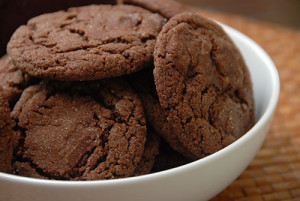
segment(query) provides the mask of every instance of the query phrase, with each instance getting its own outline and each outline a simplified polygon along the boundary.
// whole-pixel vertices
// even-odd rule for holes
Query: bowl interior
[[[277,103],[279,92],[279,80],[278,73],[275,66],[269,56],[255,43],[245,36],[233,29],[223,24],[224,29],[229,33],[232,39],[237,46],[240,50],[250,71],[254,91],[255,107],[255,111],[256,123],[257,123],[269,107],[274,107]]]

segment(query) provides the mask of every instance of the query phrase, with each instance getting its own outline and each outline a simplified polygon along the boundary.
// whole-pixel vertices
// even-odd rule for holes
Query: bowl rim
[[[255,124],[250,130],[237,140],[231,144],[224,148],[206,157],[186,164],[181,166],[157,172],[139,176],[107,180],[78,181],[50,180],[26,177],[22,176],[4,173],[0,172],[0,180],[6,180],[6,181],[22,183],[26,184],[44,186],[67,187],[81,187],[98,186],[96,187],[105,186],[112,186],[132,183],[149,181],[164,178],[188,171],[192,168],[195,168],[208,163],[221,157],[236,147],[240,144],[247,141],[249,138],[253,137],[257,130],[264,126],[267,122],[272,116],[276,108],[278,102],[280,90],[280,84],[279,75],[275,65],[269,55],[254,41],[247,36],[233,28],[219,22],[216,23],[220,24],[227,34],[232,38],[232,36],[241,40],[248,45],[250,49],[255,49],[257,55],[263,59],[270,74],[272,85],[272,91],[270,96],[269,101],[265,110]]]

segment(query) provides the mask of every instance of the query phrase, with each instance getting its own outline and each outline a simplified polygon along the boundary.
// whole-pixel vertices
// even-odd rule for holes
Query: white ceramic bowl
[[[257,44],[247,37],[239,32],[227,26],[222,25],[225,30],[230,36],[238,47],[243,55],[251,73],[253,83],[256,111],[256,123],[253,128],[237,141],[225,148],[207,157],[177,168],[142,176],[104,181],[57,181],[36,179],[0,173],[0,201],[81,201],[85,200],[90,201],[119,201],[123,200],[136,201],[165,201],[169,200],[176,201],[195,201],[206,200],[212,197],[221,191],[238,177],[249,164],[262,144],[269,128],[274,111],[276,107],[279,95],[279,78],[275,66],[269,57]]]

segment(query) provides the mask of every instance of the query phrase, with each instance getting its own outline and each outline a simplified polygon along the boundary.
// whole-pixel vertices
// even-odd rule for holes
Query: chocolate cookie
[[[71,8],[66,11],[61,11],[36,17],[28,21],[27,25],[22,26],[16,30],[9,43],[7,49],[8,53],[17,67],[32,76],[63,80],[92,80],[119,76],[137,71],[144,67],[153,60],[153,51],[156,38],[164,23],[164,18],[158,14],[154,14],[144,9],[138,7],[127,5],[91,5],[91,6]]]
[[[150,11],[154,13],[157,13],[168,19],[169,19],[177,14],[188,11],[188,8],[178,2],[171,0],[126,0],[120,0],[119,3],[120,3],[138,6]]]
[[[150,173],[154,164],[156,157],[159,153],[160,138],[151,127],[152,126],[147,126],[147,137],[146,139],[144,151],[140,162],[134,172],[133,176],[137,176],[146,174]]]
[[[15,104],[24,89],[25,88],[32,84],[37,83],[38,79],[31,77],[28,75],[24,73],[13,65],[8,56],[7,54],[0,59],[0,86],[1,86],[3,90],[3,94],[8,101],[11,107]]]
[[[105,4],[103,3],[110,4],[116,4],[116,0],[70,0],[66,1],[56,0],[42,0],[44,1],[36,0],[0,0],[0,56],[4,55],[6,51],[6,46],[11,36],[16,29],[21,25],[27,22],[31,18],[38,15],[45,13],[53,12],[69,8],[70,7],[81,6],[93,4]]]
[[[160,33],[157,39],[154,56],[155,62],[154,76],[158,95],[160,103],[165,113],[167,121],[172,125],[172,133],[178,142],[179,142],[195,156],[199,158],[209,155],[219,150],[233,142],[250,129],[254,122],[254,104],[251,79],[248,70],[240,53],[231,40],[226,34],[221,27],[212,21],[192,13],[184,13],[175,16],[169,20]]]
[[[140,101],[125,81],[117,79],[94,82],[69,82],[45,82],[38,85],[31,86],[24,90],[12,113],[12,117],[16,120],[17,124],[16,129],[22,130],[22,136],[16,149],[15,159],[13,166],[16,174],[27,176],[42,178],[66,180],[90,180],[119,178],[131,176],[139,163],[144,150],[144,145],[146,137],[145,119]]]
[[[159,155],[155,158],[155,162],[151,171],[152,173],[166,170],[184,165],[194,161],[188,158],[187,158],[176,151],[170,147],[170,145],[164,140],[162,140],[159,149]]]
[[[13,171],[11,166],[13,153],[13,140],[14,130],[13,132],[14,123],[11,118],[10,115],[10,110],[8,102],[5,98],[3,92],[2,88],[0,86],[0,172],[12,173],[12,171]]]
[[[198,158],[194,156],[183,146],[181,144],[177,139],[172,133],[171,123],[167,121],[163,110],[160,105],[154,81],[153,72],[154,66],[142,70],[136,73],[132,74],[128,76],[128,80],[132,86],[138,94],[141,99],[144,109],[147,123],[162,137],[170,143],[172,147],[175,147],[177,151],[181,153],[185,156],[192,159]]]

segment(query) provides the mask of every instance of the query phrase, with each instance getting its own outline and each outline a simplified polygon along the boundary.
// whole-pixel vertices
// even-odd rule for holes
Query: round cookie
[[[62,80],[93,80],[124,75],[137,71],[144,67],[149,63],[153,61],[153,52],[156,38],[164,23],[165,19],[158,14],[154,14],[142,8],[128,5],[92,5],[83,7],[71,8],[66,11],[61,11],[36,17],[28,21],[27,25],[23,25],[16,30],[8,44],[7,51],[14,63],[18,68],[32,76]]]
[[[146,139],[144,151],[140,162],[135,170],[133,175],[131,176],[136,176],[148,174],[150,173],[154,164],[156,157],[159,153],[159,148],[161,139],[160,138],[151,127],[147,125],[147,137]]]
[[[153,165],[152,171],[150,172],[157,172],[166,170],[184,165],[188,163],[192,162],[194,161],[190,159],[185,157],[178,152],[171,148],[169,144],[164,140],[162,140],[159,149],[159,155],[155,158],[155,162]]]
[[[146,138],[146,128],[144,115],[140,100],[124,80],[114,79],[95,82],[44,82],[38,85],[31,86],[24,90],[12,113],[12,117],[16,120],[17,124],[16,128],[22,131],[22,136],[16,149],[15,159],[13,165],[16,174],[33,177],[66,180],[89,180],[121,178],[131,176],[139,163],[144,150],[144,145]]]
[[[183,146],[181,144],[177,139],[172,133],[171,123],[167,121],[163,110],[160,105],[156,90],[156,87],[154,82],[153,71],[154,67],[150,67],[128,76],[128,80],[132,86],[138,94],[141,99],[145,114],[147,122],[158,134],[170,143],[172,147],[176,148],[176,150],[185,156],[191,159],[198,159],[194,156]]]
[[[8,55],[4,55],[0,60],[0,86],[1,86],[3,90],[3,94],[8,101],[11,107],[16,103],[22,92],[25,88],[32,84],[33,84],[37,83],[38,79],[31,77],[28,75],[24,73],[16,67],[14,66],[10,60]]]
[[[160,33],[157,39],[154,55],[155,63],[154,76],[158,97],[166,116],[166,120],[172,125],[172,133],[181,146],[184,146],[191,154],[200,158],[213,153],[219,150],[233,142],[250,129],[254,122],[254,104],[251,79],[248,70],[240,53],[231,40],[226,34],[221,27],[212,21],[192,13],[184,13],[175,16],[169,20]]]
[[[157,13],[168,19],[169,19],[177,14],[184,12],[186,12],[189,10],[185,6],[178,2],[171,0],[126,0],[122,0],[118,2],[120,3],[127,4],[141,7],[154,13]]]
[[[11,173],[13,172],[11,164],[12,162],[14,140],[13,142],[14,136],[14,132],[13,127],[14,129],[14,123],[10,115],[10,110],[8,102],[5,98],[2,88],[0,86],[0,172]]]
[[[21,25],[27,22],[31,18],[40,14],[52,12],[69,8],[71,7],[88,5],[93,4],[117,4],[116,0],[72,0],[70,1],[52,0],[35,1],[31,0],[0,0],[0,56],[4,55],[6,52],[6,46],[11,36],[16,29]]]

